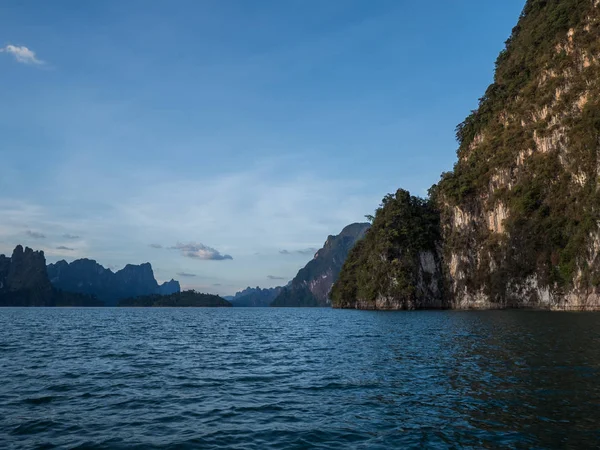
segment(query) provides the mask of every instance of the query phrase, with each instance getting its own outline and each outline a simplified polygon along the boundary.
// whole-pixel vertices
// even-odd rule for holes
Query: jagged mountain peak
[[[356,242],[363,238],[370,225],[369,223],[355,223],[345,227],[338,235],[329,235],[322,248],[317,251],[314,257],[305,267],[301,269],[288,286],[282,289],[271,305],[276,307],[287,306],[326,306],[330,305],[329,296],[332,287],[350,250]]]

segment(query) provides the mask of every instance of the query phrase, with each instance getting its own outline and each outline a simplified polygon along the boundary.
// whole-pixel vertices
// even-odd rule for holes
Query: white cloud
[[[28,64],[41,65],[45,63],[36,57],[35,52],[24,46],[15,46],[10,44],[1,49],[0,47],[0,52],[8,53],[13,55],[17,62]]]
[[[179,243],[175,246],[170,248],[180,250],[183,256],[194,259],[209,260],[232,260],[233,258],[229,255],[223,255],[217,250],[207,246],[203,244],[191,243],[185,244]]]

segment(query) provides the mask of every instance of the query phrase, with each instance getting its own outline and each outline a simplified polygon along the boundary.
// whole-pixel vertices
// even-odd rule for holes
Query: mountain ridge
[[[257,286],[256,288],[247,287],[246,289],[238,292],[227,300],[231,302],[234,307],[268,307],[271,303],[279,294],[282,291],[283,287],[265,288],[261,288]]]
[[[330,306],[329,296],[331,288],[339,273],[350,250],[364,235],[370,224],[366,223],[354,223],[347,226],[337,235],[329,235],[322,248],[317,251],[312,259],[301,269],[288,286],[284,287],[273,301],[270,306],[275,307],[321,307]]]
[[[178,281],[172,280],[159,285],[156,280],[150,263],[143,263],[139,265],[128,264],[116,272],[104,267],[92,259],[82,258],[68,263],[63,260],[47,266],[48,275],[53,286],[64,291],[92,295],[103,301],[108,306],[116,306],[119,300],[127,298],[155,294],[168,295],[181,291]]]

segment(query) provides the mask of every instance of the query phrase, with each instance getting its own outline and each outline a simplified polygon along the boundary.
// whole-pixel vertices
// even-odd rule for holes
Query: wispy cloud
[[[311,255],[315,253],[319,249],[313,248],[305,248],[307,249],[303,249],[291,251],[284,249],[279,251],[280,254],[285,255],[299,254],[302,255]]]
[[[163,247],[163,246],[159,244],[156,244],[152,243],[154,244],[149,244],[149,247],[156,249],[162,249]]]
[[[196,273],[202,251],[188,244],[193,236],[207,236],[201,242],[217,250],[218,254],[204,252],[203,258],[233,256],[234,260],[223,264],[205,262],[195,278],[183,278],[187,285],[210,290],[213,281],[234,287],[260,284],[266,281],[266,274],[295,273],[303,256],[293,253],[297,250],[315,247],[328,235],[337,233],[347,224],[357,220],[379,202],[381,196],[369,197],[362,192],[363,185],[354,180],[350,182],[294,173],[281,178],[279,170],[284,162],[261,159],[257,162],[258,167],[248,167],[239,172],[207,176],[201,180],[167,172],[163,177],[157,177],[157,172],[147,169],[125,172],[118,168],[114,178],[76,159],[54,171],[50,191],[54,203],[45,203],[44,197],[34,203],[0,197],[0,208],[3,218],[0,224],[0,252],[9,252],[22,240],[26,229],[42,231],[49,237],[55,236],[64,238],[45,250],[50,261],[68,256],[75,258],[89,257],[122,267],[127,263],[149,260],[156,266],[158,253],[164,269],[174,276],[177,271]],[[95,209],[94,205],[104,205],[107,197],[112,199],[109,208]],[[76,248],[73,252],[54,249],[58,245]],[[66,240],[64,233],[82,236],[77,240]],[[152,243],[162,243],[164,251],[148,247]],[[284,257],[277,252],[285,248],[292,254]],[[119,183],[126,178],[131,182],[126,186]],[[169,250],[175,243],[181,243],[176,250]],[[90,186],[87,190],[79,189],[83,185]]]
[[[287,278],[279,276],[269,275],[266,277],[270,280],[286,280]]]
[[[226,254],[224,255],[217,250],[213,248],[203,245],[205,244],[191,242],[186,244],[180,243],[170,248],[173,249],[180,250],[182,255],[186,257],[194,259],[207,260],[231,260],[234,258],[231,256]]]
[[[175,274],[180,277],[188,277],[188,278],[192,277],[196,277],[196,274],[189,273],[185,272],[179,272]]]
[[[306,248],[308,249],[298,250],[295,252],[304,255],[312,255],[318,251],[318,249],[316,248]]]
[[[36,57],[36,53],[30,49],[24,46],[15,46],[10,44],[3,47],[5,48],[0,48],[0,53],[5,53],[10,54],[14,57],[17,62],[25,64],[34,65],[41,65],[45,62]]]
[[[67,233],[62,235],[63,238],[71,240],[75,240],[80,238],[80,236]]]
[[[68,247],[64,246],[57,246],[56,249],[59,250],[73,251],[76,249]]]
[[[46,238],[45,234],[42,234],[44,233],[28,230],[27,229],[26,234],[30,237],[36,239],[42,239]]]

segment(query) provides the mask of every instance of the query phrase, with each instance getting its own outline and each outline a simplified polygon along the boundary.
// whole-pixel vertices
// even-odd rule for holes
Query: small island
[[[121,300],[117,306],[122,307],[230,307],[233,305],[226,300],[216,295],[200,293],[192,290],[179,292],[168,295],[152,295],[135,297]]]

